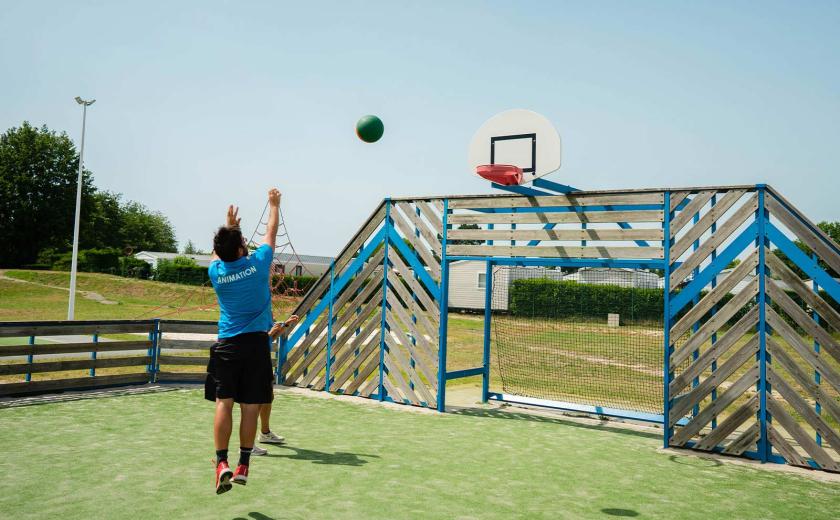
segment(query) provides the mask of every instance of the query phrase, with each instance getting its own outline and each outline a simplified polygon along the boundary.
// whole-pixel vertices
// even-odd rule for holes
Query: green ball
[[[382,121],[377,116],[371,115],[366,115],[359,119],[356,125],[356,134],[361,140],[367,143],[372,143],[378,141],[382,136],[384,132],[384,126]]]

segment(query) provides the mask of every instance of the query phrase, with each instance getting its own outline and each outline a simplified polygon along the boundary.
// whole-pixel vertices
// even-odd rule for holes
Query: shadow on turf
[[[605,508],[600,510],[603,513],[611,516],[626,517],[634,517],[639,516],[639,513],[636,511],[628,509],[614,508]]]
[[[283,445],[276,448],[291,450],[293,454],[273,454],[269,453],[267,457],[273,457],[310,461],[314,464],[323,464],[349,466],[359,467],[370,462],[362,458],[380,458],[376,455],[366,454],[359,454],[347,452],[340,452],[330,453]]]
[[[589,424],[576,421],[542,415],[508,411],[504,409],[483,409],[466,407],[464,408],[448,408],[449,412],[456,415],[460,415],[472,417],[529,421],[563,425],[587,429],[592,429],[602,431],[609,431],[621,434],[654,439],[660,439],[662,435],[655,433],[650,433],[624,428],[616,425],[607,420],[602,420],[597,424]]]
[[[258,512],[251,512],[247,514],[250,518],[250,519],[242,517],[237,517],[232,520],[277,520],[274,518]]]

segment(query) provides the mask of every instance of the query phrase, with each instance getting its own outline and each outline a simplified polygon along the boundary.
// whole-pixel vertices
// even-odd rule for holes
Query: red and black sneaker
[[[248,465],[239,464],[233,474],[232,482],[238,484],[243,485],[247,485],[248,475]]]
[[[222,494],[232,489],[231,478],[234,475],[226,461],[221,461],[216,468],[216,494]]]

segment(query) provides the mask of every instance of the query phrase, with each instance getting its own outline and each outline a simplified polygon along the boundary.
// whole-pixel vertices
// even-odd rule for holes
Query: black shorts
[[[251,332],[220,340],[211,347],[210,360],[207,367],[207,376],[205,384],[205,399],[212,401],[219,399],[233,398],[235,402],[245,404],[259,404],[270,403],[273,399],[274,372],[272,367],[270,341],[268,334],[264,332]]]

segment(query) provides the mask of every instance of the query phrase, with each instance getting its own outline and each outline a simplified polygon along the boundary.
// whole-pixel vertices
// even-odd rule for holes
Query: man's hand
[[[241,218],[238,218],[238,206],[230,205],[227,212],[226,221],[226,227],[231,228],[238,228],[240,225]]]
[[[280,191],[276,188],[271,188],[268,193],[268,198],[270,206],[275,207],[279,207],[280,203],[281,195]]]
[[[299,317],[296,315],[292,315],[284,322],[279,322],[274,324],[268,333],[272,340],[276,339],[282,332],[290,327],[299,321]]]

